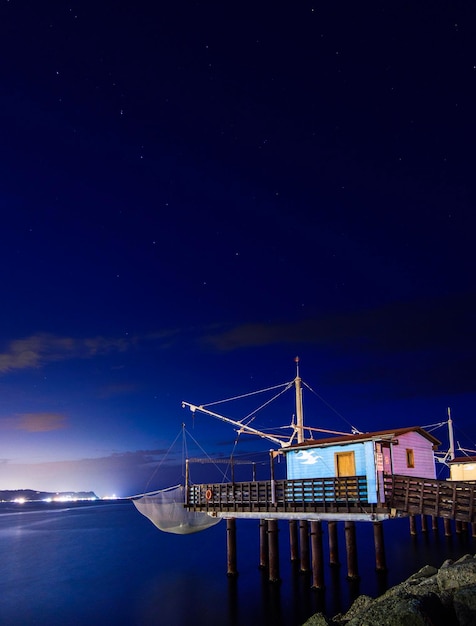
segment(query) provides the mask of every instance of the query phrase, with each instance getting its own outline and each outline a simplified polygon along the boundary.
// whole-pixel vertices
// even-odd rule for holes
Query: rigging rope
[[[284,389],[267,401],[255,410],[243,418],[242,418],[241,422],[249,418],[253,415],[254,415],[276,399],[283,394],[289,390],[293,384],[293,382],[291,382],[287,384],[287,385]],[[280,387],[282,386],[281,384]]]
[[[224,480],[225,478],[226,480],[226,473],[223,472],[214,461],[202,447],[195,439],[186,429],[184,426],[183,432],[190,437],[197,447],[202,451],[209,461],[210,462],[218,469]]]
[[[363,433],[344,417],[333,407],[326,401],[304,381],[302,381],[302,384],[317,397],[331,410],[350,426],[353,432],[357,434],[362,434]]]
[[[282,383],[284,384],[277,385],[264,389],[252,392],[247,393],[242,395],[229,398],[218,401],[212,402],[205,404],[200,405],[204,407],[212,406],[218,404],[232,401],[255,395],[276,389],[285,386],[289,387],[293,383]]]
[[[182,424],[182,428],[177,435],[164,456],[158,464],[150,477],[145,488],[146,492],[152,480],[155,476],[163,463],[164,463],[173,447],[177,441],[177,440],[184,431],[184,424]]]

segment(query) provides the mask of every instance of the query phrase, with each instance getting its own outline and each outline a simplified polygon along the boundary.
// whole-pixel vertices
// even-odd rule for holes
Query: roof
[[[377,431],[366,433],[343,435],[321,439],[308,439],[301,443],[293,445],[283,450],[285,452],[295,449],[299,449],[305,447],[321,447],[336,444],[342,444],[356,442],[361,442],[369,440],[389,440],[410,432],[417,432],[423,437],[430,441],[436,447],[442,443],[432,435],[420,427],[408,427]]]
[[[447,462],[450,464],[457,464],[472,463],[476,463],[476,456],[466,456],[462,457],[457,457]]]

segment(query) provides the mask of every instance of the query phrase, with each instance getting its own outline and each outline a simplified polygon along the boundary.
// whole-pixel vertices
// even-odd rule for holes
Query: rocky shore
[[[457,561],[446,560],[439,569],[428,565],[406,580],[375,599],[365,595],[359,596],[345,614],[339,614],[330,620],[321,613],[314,614],[303,626],[460,626],[476,626],[476,556],[466,555]]]

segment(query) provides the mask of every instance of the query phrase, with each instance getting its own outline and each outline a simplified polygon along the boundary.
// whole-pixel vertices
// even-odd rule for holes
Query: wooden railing
[[[354,512],[362,507],[369,507],[366,476],[355,476],[355,477],[284,480],[191,485],[188,489],[186,506],[191,510],[204,511],[257,511],[298,512],[302,511],[327,512]]]
[[[219,512],[231,512],[326,513],[386,513],[396,515],[422,514],[476,523],[476,484],[458,481],[444,481],[432,479],[395,475],[385,477],[385,503],[377,505],[368,503],[367,481],[365,476],[287,480],[220,483],[211,483],[188,486],[186,507],[192,511]]]
[[[476,499],[475,495],[476,485],[472,483],[457,481],[444,481],[396,475],[385,478],[385,484],[386,502],[390,508],[405,514],[423,514],[469,522],[476,522]]]

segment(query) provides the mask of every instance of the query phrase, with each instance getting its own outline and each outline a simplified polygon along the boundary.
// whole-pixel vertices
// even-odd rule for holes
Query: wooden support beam
[[[308,572],[310,569],[309,537],[308,520],[300,520],[299,524],[300,546],[300,572]]]
[[[312,588],[317,589],[323,589],[325,585],[324,582],[324,564],[322,522],[318,521],[311,521],[311,535],[312,557]]]
[[[416,523],[416,519],[414,514],[409,515],[410,534],[413,536],[417,535]]]
[[[276,519],[268,520],[268,537],[269,559],[269,582],[276,583],[280,581],[279,562],[279,553],[278,530],[278,522]]]
[[[298,538],[298,531],[297,520],[289,520],[289,529],[290,551],[290,557],[291,561],[299,561]]]
[[[266,569],[268,566],[268,521],[262,518],[259,523],[260,554],[259,569]]]
[[[346,521],[345,524],[346,551],[347,557],[347,578],[350,580],[355,580],[359,578],[358,569],[357,549],[356,540],[356,535],[355,522],[351,521]]]
[[[434,516],[432,516],[432,531],[435,533],[437,533],[439,529],[438,521],[438,517]]]
[[[230,578],[238,575],[237,566],[236,533],[236,521],[234,518],[226,519],[227,525],[227,574]]]
[[[451,537],[452,535],[451,520],[448,518],[444,518],[444,526],[445,536],[447,537]]]
[[[330,566],[339,566],[338,544],[337,521],[329,521],[328,524],[329,558]]]
[[[384,571],[388,568],[386,566],[385,547],[384,543],[383,522],[373,522],[374,540],[376,560],[376,571]]]
[[[423,514],[421,516],[421,529],[424,533],[428,532],[427,516]]]

